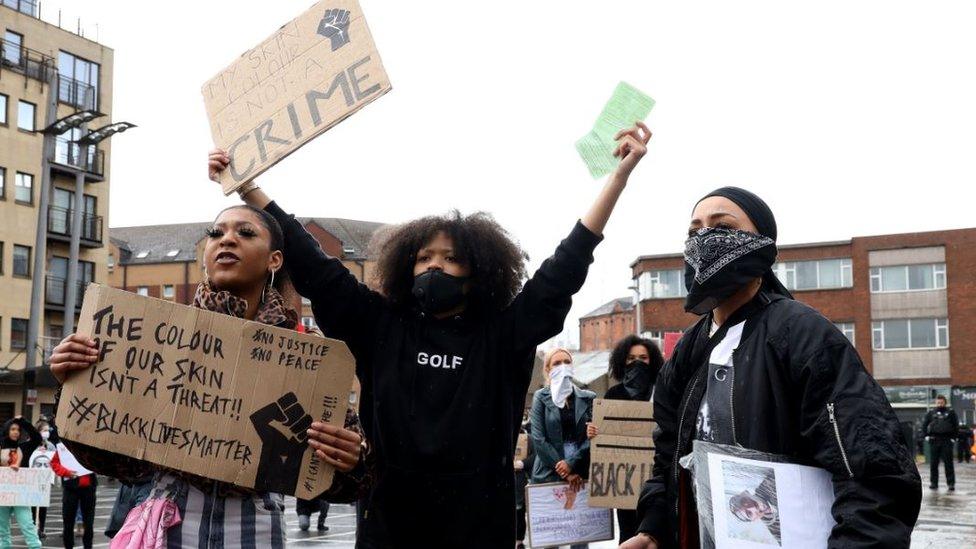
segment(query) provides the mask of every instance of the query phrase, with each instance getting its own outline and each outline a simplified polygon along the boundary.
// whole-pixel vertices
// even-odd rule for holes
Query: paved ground
[[[951,549],[976,547],[976,463],[956,464],[957,479],[956,492],[951,494],[946,490],[943,477],[942,488],[936,492],[928,490],[928,465],[921,465],[924,488],[922,511],[913,536],[912,549]],[[355,530],[355,512],[353,507],[348,505],[333,505],[326,524],[331,528],[328,532],[318,532],[314,530],[306,533],[299,531],[294,508],[294,499],[287,502],[289,511],[287,518],[289,547],[329,547],[350,549],[354,546]],[[108,547],[109,539],[103,534],[119,484],[106,482],[100,485],[96,510],[96,524],[95,547]],[[49,517],[46,528],[48,535],[43,547],[62,547],[60,511]],[[591,544],[591,549],[611,549],[617,546],[612,542]],[[52,495],[52,509],[60,510],[60,490]],[[21,536],[17,535],[14,539],[13,547],[18,548],[26,547]],[[80,534],[76,538],[76,546],[80,547]],[[13,526],[13,531],[18,532],[17,527]]]

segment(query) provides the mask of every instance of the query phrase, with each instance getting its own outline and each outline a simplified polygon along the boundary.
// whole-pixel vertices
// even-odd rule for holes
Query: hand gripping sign
[[[260,491],[272,491],[313,499],[331,486],[334,468],[317,458],[307,442],[307,429],[316,420],[343,427],[354,368],[354,359],[343,342],[309,335],[92,284],[86,293],[77,331],[97,341],[99,361],[86,371],[72,375],[63,386],[57,421],[63,438],[174,469]]]
[[[220,180],[224,193],[229,194],[311,140],[392,89],[359,4],[354,0],[328,0],[317,3],[295,19],[280,27],[277,31],[204,84],[202,90],[215,145],[227,151],[232,160],[228,170],[221,171]]]

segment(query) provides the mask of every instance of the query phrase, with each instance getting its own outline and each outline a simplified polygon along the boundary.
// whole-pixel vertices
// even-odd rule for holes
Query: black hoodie
[[[378,457],[377,480],[362,509],[363,519],[358,535],[360,547],[430,547],[510,548],[515,540],[515,510],[513,457],[516,435],[531,374],[536,346],[560,332],[571,305],[571,296],[582,287],[595,246],[602,240],[579,223],[503,312],[468,317],[464,315],[438,320],[413,311],[394,309],[384,297],[359,283],[338,259],[327,256],[299,222],[272,203],[265,209],[277,219],[285,234],[285,260],[297,290],[310,300],[318,324],[327,336],[345,341],[357,360],[357,375],[362,385],[361,416],[368,440],[373,444]]]
[[[17,448],[20,454],[20,467],[29,467],[29,458],[38,447],[42,444],[43,440],[39,432],[31,423],[22,418],[13,418],[4,423],[2,429],[2,434],[3,438],[0,444],[0,448],[5,449]],[[20,433],[19,438],[15,441],[9,438],[9,433],[10,427],[16,423],[20,428]]]

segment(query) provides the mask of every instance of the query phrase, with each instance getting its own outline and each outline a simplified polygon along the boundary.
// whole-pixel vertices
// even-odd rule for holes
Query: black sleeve
[[[954,410],[950,410],[950,419],[952,426],[952,433],[958,433],[960,427],[959,423],[958,416]]]
[[[791,318],[783,340],[769,343],[786,351],[800,402],[800,434],[808,452],[818,464],[832,474],[835,498],[831,511],[836,522],[828,541],[828,548],[908,548],[921,503],[921,482],[913,457],[905,445],[899,422],[882,389],[866,370],[853,346],[830,322],[816,312]]]
[[[683,391],[676,381],[676,366],[671,359],[662,368],[655,385],[653,401],[656,426],[653,436],[655,450],[652,477],[644,483],[638,501],[637,514],[640,521],[638,532],[649,534],[657,540],[660,546],[668,547],[672,538],[671,515],[668,503],[668,489],[677,441],[678,409]],[[677,348],[672,356],[681,356]],[[678,347],[686,344],[683,338]]]
[[[339,339],[345,342],[358,359],[368,353],[372,346],[375,327],[384,304],[382,297],[359,282],[338,259],[325,254],[317,242],[293,216],[284,212],[274,201],[264,208],[279,222],[285,237],[285,263],[292,281],[298,293],[310,300],[317,323],[327,337]],[[369,361],[357,359],[357,369],[366,365]]]
[[[929,426],[931,419],[931,411],[929,411],[924,417],[922,425],[922,436],[925,437],[929,436]]]
[[[593,261],[593,251],[603,237],[594,234],[578,221],[569,236],[560,243],[554,254],[543,263],[505,312],[503,317],[511,329],[510,333],[512,348],[516,351],[533,348],[562,331],[564,322],[572,304],[572,297],[581,287],[585,280],[589,266]]]
[[[20,446],[22,457],[22,466],[26,466],[29,462],[29,458],[33,453],[43,442],[40,433],[30,422],[23,418],[17,418],[16,422],[20,427],[22,432],[27,435],[29,439]]]

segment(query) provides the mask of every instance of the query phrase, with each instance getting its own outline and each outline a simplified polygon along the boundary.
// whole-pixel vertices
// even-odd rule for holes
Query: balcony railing
[[[72,229],[74,211],[69,208],[65,208],[57,206],[49,206],[48,215],[48,233],[66,237],[70,237]],[[91,214],[87,212],[83,212],[81,233],[79,237],[83,240],[102,243],[103,221],[102,216]]]
[[[50,358],[53,353],[54,348],[59,344],[62,338],[59,338],[47,336],[38,336],[40,348],[41,346],[42,358],[42,364],[50,366]]]
[[[56,67],[53,58],[42,53],[25,47],[19,44],[5,40],[0,40],[0,69],[6,69],[23,74],[28,77],[45,82],[52,72],[56,72]]]
[[[47,305],[51,305],[64,307],[66,295],[67,282],[64,278],[53,275],[47,275],[46,280],[45,301]],[[76,308],[80,308],[84,294],[86,283],[79,280],[76,284]]]
[[[81,146],[67,138],[63,137],[57,137],[53,162],[67,166],[73,167],[99,176],[103,176],[104,155],[104,151],[99,150],[92,146],[87,147],[87,154],[83,154]]]
[[[97,103],[97,96],[96,89],[93,85],[86,83],[64,76],[59,75],[58,82],[58,97],[59,101],[76,107],[80,109],[88,109],[95,110]]]
[[[38,2],[35,0],[3,0],[2,3],[5,6],[20,12],[21,13],[37,18],[38,16]]]

